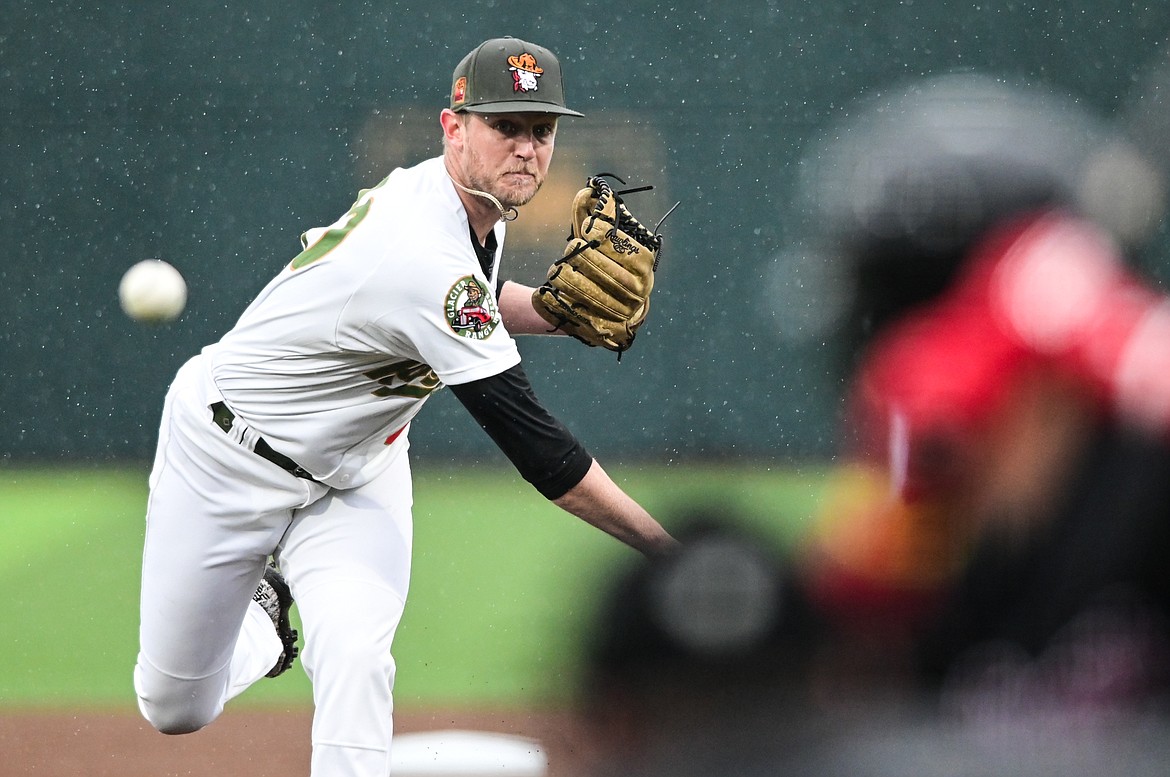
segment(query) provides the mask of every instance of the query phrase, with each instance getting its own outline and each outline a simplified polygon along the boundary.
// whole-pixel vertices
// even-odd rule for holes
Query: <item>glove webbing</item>
[[[616,194],[603,176],[609,176],[621,181],[617,176],[605,172],[590,179],[588,183],[599,191],[598,199],[599,204],[589,222],[588,229],[592,228],[593,224],[611,196],[615,198],[615,222],[610,231],[610,235],[616,235],[618,230],[622,230],[640,244],[648,247],[657,253],[652,270],[656,271],[660,257],[657,252],[661,250],[662,236],[652,232],[641,223],[629,210],[619,195],[650,190],[653,186],[645,186],[628,189]],[[595,242],[593,248],[600,244]]]

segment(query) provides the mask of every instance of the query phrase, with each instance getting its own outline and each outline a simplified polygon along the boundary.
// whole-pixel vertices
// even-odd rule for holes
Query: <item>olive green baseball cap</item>
[[[538,112],[580,117],[584,115],[566,107],[560,65],[554,54],[546,48],[512,37],[504,37],[485,41],[465,56],[453,72],[450,107],[455,112],[503,113]]]

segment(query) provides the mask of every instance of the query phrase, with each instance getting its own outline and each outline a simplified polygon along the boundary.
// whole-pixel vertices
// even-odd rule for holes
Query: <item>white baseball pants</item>
[[[282,648],[271,621],[251,599],[270,554],[275,556],[293,592],[302,624],[303,649],[299,658],[313,684],[312,775],[324,777],[384,777],[389,774],[392,727],[392,691],[395,669],[390,647],[404,608],[409,582],[412,536],[412,485],[405,441],[390,467],[371,482],[348,491],[293,476],[247,449],[213,423],[210,405],[220,399],[197,356],[180,369],[166,399],[150,486],[142,575],[140,649],[133,679],[143,716],[160,731],[177,734],[195,731],[217,718],[225,703],[271,670]]]

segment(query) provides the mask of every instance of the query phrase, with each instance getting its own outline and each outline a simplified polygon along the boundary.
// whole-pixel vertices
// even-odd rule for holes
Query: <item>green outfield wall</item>
[[[438,118],[454,63],[484,38],[510,34],[547,45],[561,55],[569,102],[587,115],[562,125],[551,181],[510,233],[510,263],[518,280],[532,280],[562,248],[566,195],[589,173],[608,170],[659,187],[636,202],[649,221],[676,200],[683,202],[664,227],[667,241],[650,320],[625,358],[568,342],[522,342],[535,388],[597,454],[671,461],[696,458],[822,456],[834,450],[839,393],[836,342],[824,316],[831,293],[792,253],[795,225],[789,206],[800,151],[813,134],[861,93],[914,77],[963,68],[1048,84],[1106,117],[1118,110],[1170,31],[1170,3],[1111,0],[944,2],[804,2],[799,0],[455,3],[413,2],[191,2],[182,4],[7,0],[0,28],[0,317],[0,462],[149,458],[164,389],[181,361],[224,332],[264,282],[298,251],[299,233],[343,214],[356,194],[394,168],[438,153]],[[178,322],[153,328],[132,323],[119,312],[115,289],[122,271],[142,258],[166,258],[190,281],[190,304]],[[417,456],[495,457],[451,397],[440,395],[412,431]]]

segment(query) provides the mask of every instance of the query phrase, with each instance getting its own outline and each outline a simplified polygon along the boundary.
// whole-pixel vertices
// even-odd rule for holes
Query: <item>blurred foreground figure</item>
[[[1170,305],[1130,268],[1127,255],[1145,242],[1160,206],[1160,176],[1123,139],[1070,103],[975,76],[937,78],[861,106],[809,158],[810,219],[853,287],[849,316],[851,445],[821,520],[792,558],[768,555],[765,543],[714,515],[679,532],[683,550],[672,557],[646,560],[617,581],[593,631],[596,641],[581,683],[586,777],[656,777],[794,775],[1012,777],[1163,774],[1170,759],[1170,727],[1164,714],[1170,670],[1170,454]]]
[[[780,562],[761,540],[710,516],[703,516],[678,535],[684,546],[675,556],[639,563],[612,579],[592,628],[585,669],[580,680],[579,712],[584,723],[582,774],[592,777],[655,777],[659,776],[787,774],[794,763],[821,747],[830,730],[808,716],[822,630],[810,615]]]
[[[1160,174],[1122,136],[1075,104],[1045,92],[963,74],[936,78],[862,105],[808,158],[806,190],[823,245],[852,289],[846,339],[850,348],[850,462],[801,562],[813,597],[824,611],[900,656],[905,676],[927,681],[962,719],[1021,725],[1040,716],[1094,724],[1115,715],[1143,714],[1165,700],[1170,676],[1170,461],[1170,303],[1131,268],[1130,256],[1147,241],[1162,206]]]
[[[797,571],[757,537],[714,517],[680,531],[683,549],[675,556],[641,560],[611,581],[603,607],[593,623],[578,708],[583,725],[575,777],[940,777],[1016,777],[1162,774],[1170,752],[1170,730],[1160,718],[1118,718],[1113,726],[1082,739],[1068,736],[1073,729],[1044,720],[1024,720],[1018,725],[959,725],[938,713],[933,697],[882,673],[869,644],[819,616]]]

